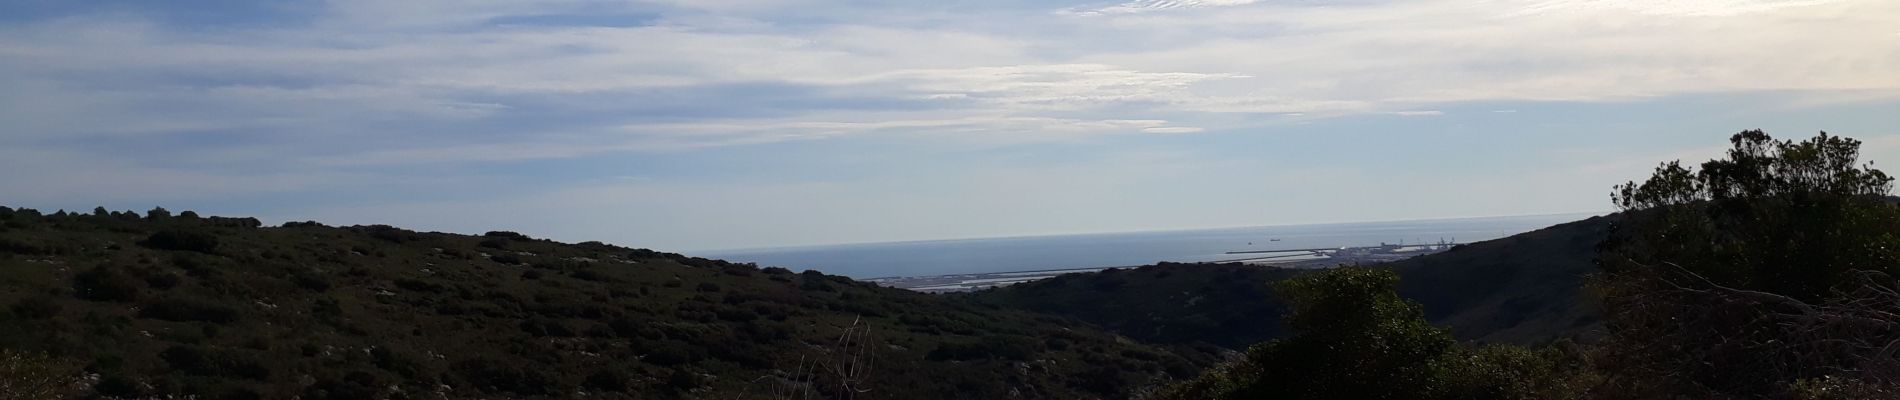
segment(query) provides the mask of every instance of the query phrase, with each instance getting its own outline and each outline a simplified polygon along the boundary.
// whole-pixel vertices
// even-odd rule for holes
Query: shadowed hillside
[[[0,208],[0,350],[48,359],[35,365],[89,378],[65,383],[77,392],[126,397],[196,394],[203,398],[509,398],[513,397],[670,398],[1120,398],[1170,376],[1189,376],[1214,360],[1204,354],[1197,363],[1167,351],[1135,344],[1060,318],[986,307],[819,274],[723,262],[598,243],[564,244],[501,231],[479,236],[415,232],[384,226],[329,227],[309,222],[264,229],[253,219],[203,218],[190,214],[111,212],[41,215],[38,211]]]
[[[1464,341],[1534,344],[1567,337],[1589,337],[1598,320],[1582,293],[1584,275],[1594,272],[1596,247],[1609,233],[1616,217],[1593,217],[1504,238],[1461,246],[1446,252],[1385,264],[1400,274],[1399,293],[1422,304],[1427,319],[1437,325],[1448,326],[1453,334]]]
[[[1505,238],[1460,246],[1450,251],[1384,264],[1401,274],[1399,293],[1422,303],[1427,317],[1435,324],[1448,325],[1459,339],[1485,342],[1535,343],[1568,337],[1585,336],[1596,320],[1580,296],[1584,275],[1592,271],[1595,246],[1606,236],[1612,218],[1595,217]],[[1206,343],[1235,349],[1288,334],[1280,317],[1286,310],[1269,285],[1304,271],[1234,264],[1164,264],[1063,276],[970,294],[975,301],[1074,317],[1135,338],[1160,343]]]
[[[1287,327],[1276,317],[1284,313],[1284,305],[1272,295],[1268,284],[1299,274],[1298,270],[1227,264],[1193,264],[1163,263],[1143,267],[1071,274],[962,295],[982,303],[995,304],[1073,317],[1140,340],[1163,343],[1204,343],[1234,349],[1284,334]]]

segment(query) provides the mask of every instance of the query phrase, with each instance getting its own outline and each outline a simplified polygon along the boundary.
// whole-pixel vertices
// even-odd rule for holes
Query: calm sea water
[[[1435,243],[1442,240],[1464,243],[1493,239],[1590,217],[1590,213],[1525,216],[1255,227],[1190,230],[899,242],[701,252],[693,255],[802,270],[809,269],[858,278],[941,275],[1074,268],[1088,268],[1145,265],[1163,261],[1184,262],[1218,261],[1242,257],[1221,253],[1229,251],[1369,246],[1384,243]]]

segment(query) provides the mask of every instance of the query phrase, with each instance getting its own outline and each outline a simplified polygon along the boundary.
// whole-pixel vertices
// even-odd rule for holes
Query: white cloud
[[[1900,3],[1882,1],[1782,2],[1773,9],[1746,13],[1654,13],[1622,7],[1546,7],[1529,14],[1517,12],[1540,4],[1526,1],[1439,0],[1340,7],[1307,7],[1260,4],[1208,12],[1128,15],[1099,17],[1121,34],[1167,33],[1136,48],[1093,54],[1085,60],[1145,70],[1210,70],[1257,77],[1229,86],[1301,100],[1352,101],[1377,104],[1372,110],[1449,102],[1527,100],[1568,101],[1607,101],[1648,99],[1677,94],[1766,90],[1825,91],[1900,87],[1900,76],[1881,71],[1900,66],[1900,43],[1839,39],[1872,37],[1900,20]]]
[[[1195,133],[1204,131],[1204,128],[1194,127],[1155,127],[1151,128],[1145,128],[1141,131],[1148,133],[1163,134],[1172,134]]]
[[[843,136],[872,134],[946,138],[1002,144],[1033,142],[1070,141],[1106,133],[1181,133],[1167,130],[1201,128],[1168,128],[1166,120],[1077,119],[976,114],[936,119],[906,119],[898,115],[868,113],[854,116],[838,115],[788,119],[679,123],[630,124],[616,127],[610,131],[566,136],[543,137],[534,143],[510,143],[431,145],[315,157],[309,160],[322,166],[356,166],[469,162],[483,162],[573,158],[628,152],[649,152],[833,138]],[[930,118],[940,114],[898,113],[917,118]]]
[[[1730,16],[1753,13],[1766,12],[1787,8],[1822,5],[1839,2],[1842,0],[1669,0],[1665,1],[1649,0],[1545,0],[1523,8],[1520,14],[1530,14],[1579,9],[1610,9],[1630,11],[1652,15],[1679,16]]]
[[[1046,64],[948,69],[902,70],[841,81],[836,83],[859,83],[888,84],[905,90],[925,92],[932,96],[950,96],[954,98],[975,100],[989,105],[1019,109],[1085,109],[1095,106],[1134,102],[1153,102],[1158,103],[1191,102],[1190,86],[1206,82],[1247,78],[1239,75],[1177,72],[1146,72],[1099,64]]]
[[[1135,0],[1106,7],[1092,8],[1076,8],[1060,10],[1059,14],[1090,16],[1095,16],[1107,14],[1122,14],[1213,7],[1246,5],[1255,3],[1259,0]]]
[[[916,6],[845,7],[800,0],[731,1],[718,3],[581,0],[388,2],[351,0],[329,2],[309,25],[186,30],[119,13],[0,26],[0,79],[12,89],[0,95],[9,138],[244,130],[322,147],[324,160],[381,159],[407,154],[443,162],[519,159],[756,143],[872,133],[960,132],[989,141],[1000,135],[1071,140],[1079,134],[1146,129],[1103,121],[1150,118],[1217,130],[1259,123],[1269,114],[1332,117],[1369,113],[1413,115],[1451,103],[1475,101],[1630,101],[1699,93],[1787,91],[1793,107],[1888,99],[1900,88],[1900,42],[1844,39],[1884,36],[1900,21],[1900,3],[1881,0],[1561,0],[1434,0],[1345,4],[1236,0],[1140,0],[1102,8],[1092,15],[992,12],[965,16],[913,12]],[[655,16],[646,26],[492,26],[485,23],[505,16],[642,13]],[[748,85],[782,88],[788,97],[759,110],[710,100],[666,110],[672,92],[745,100],[754,92],[718,92]],[[622,128],[658,124],[728,130],[687,139],[658,130]],[[793,10],[822,22],[777,23],[772,15]],[[486,123],[507,134],[461,135]],[[629,116],[627,105],[660,110]],[[336,135],[364,137],[365,141],[321,140]],[[824,19],[882,12],[881,18]]]

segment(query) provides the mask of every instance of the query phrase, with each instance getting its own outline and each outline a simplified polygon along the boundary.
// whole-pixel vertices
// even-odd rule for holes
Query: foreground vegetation
[[[563,244],[509,232],[477,236],[415,232],[384,226],[331,227],[309,221],[262,228],[255,219],[217,218],[165,211],[72,213],[0,208],[0,398],[99,397],[132,398],[192,395],[209,399],[291,398],[318,399],[409,398],[973,398],[1124,398],[1172,377],[1185,378],[1217,360],[1211,354],[1143,346],[1066,319],[977,305],[854,281],[843,277],[695,258],[597,243]]]
[[[1888,196],[1893,178],[1858,162],[1858,142],[1824,134],[1803,142],[1777,141],[1757,130],[1734,135],[1729,155],[1691,170],[1673,162],[1662,165],[1648,181],[1619,186],[1612,198],[1625,214],[1600,247],[1599,268],[1588,285],[1604,319],[1602,341],[1585,347],[1563,342],[1536,347],[1459,345],[1441,328],[1428,324],[1418,304],[1399,295],[1397,274],[1388,269],[1343,268],[1298,276],[1275,284],[1276,292],[1287,304],[1286,323],[1296,334],[1250,347],[1243,358],[1160,393],[1158,399],[1278,399],[1333,398],[1367,399],[1710,398],[1866,399],[1900,397],[1900,344],[1900,254],[1900,207]]]

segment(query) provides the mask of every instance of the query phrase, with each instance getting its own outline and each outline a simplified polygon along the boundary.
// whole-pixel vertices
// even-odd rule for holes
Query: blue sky
[[[465,232],[507,229],[569,241],[595,240],[677,251],[789,245],[1570,212],[1607,210],[1610,185],[1642,177],[1658,160],[1710,158],[1734,131],[1757,128],[1793,138],[1824,130],[1865,140],[1868,160],[1900,163],[1900,3],[1887,0],[1156,0],[1116,1],[556,0],[179,0],[11,0],[0,4],[0,167],[0,204],[51,209],[191,209],[206,213]]]

